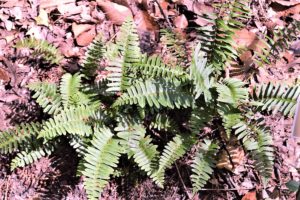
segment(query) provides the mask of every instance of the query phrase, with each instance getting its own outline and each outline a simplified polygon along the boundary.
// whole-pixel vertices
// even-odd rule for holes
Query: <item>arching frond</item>
[[[161,157],[160,155],[158,169],[153,173],[151,177],[156,183],[159,187],[163,188],[165,170],[169,168],[173,165],[175,161],[182,157],[190,147],[193,142],[192,138],[187,137],[189,136],[183,136],[178,134],[169,142],[168,142],[163,151]]]
[[[137,104],[142,108],[146,106],[146,104],[151,107],[155,106],[157,108],[164,107],[175,108],[185,107],[183,108],[189,107],[193,105],[193,97],[188,93],[181,90],[180,88],[169,82],[163,81],[155,81],[147,80],[144,82],[138,82],[134,85],[128,88],[125,94],[124,92],[115,102],[112,106],[117,106]]]
[[[194,107],[191,113],[191,115],[188,125],[189,123],[189,127],[193,135],[197,135],[204,126],[205,124],[212,120],[213,116],[213,110],[207,106],[197,106],[199,107]]]
[[[33,38],[25,38],[27,39],[20,40],[16,45],[17,48],[28,48],[33,49],[33,53],[32,56],[36,56],[41,57],[52,64],[59,64],[63,57],[56,47],[44,40],[40,40]]]
[[[164,114],[158,113],[151,122],[149,126],[150,129],[156,129],[160,131],[161,130],[162,130],[170,132],[178,132],[179,129],[178,126],[177,122],[172,119],[171,117],[166,114]]]
[[[41,129],[41,124],[37,122],[31,122],[33,123],[22,124],[12,129],[6,130],[8,131],[1,132],[0,137],[0,153],[7,154],[7,153],[11,153],[20,149],[27,146],[32,142],[39,133]]]
[[[90,135],[92,132],[91,126],[86,123],[86,122],[90,116],[92,116],[95,111],[93,107],[88,107],[82,106],[77,108],[71,107],[67,109],[62,110],[61,113],[55,116],[43,124],[43,127],[39,134],[39,138],[51,139],[56,137],[60,135],[72,134],[84,136],[85,135]]]
[[[128,73],[129,69],[133,63],[138,63],[140,59],[141,54],[139,46],[139,38],[137,32],[136,27],[132,19],[127,19],[123,24],[120,29],[119,34],[117,38],[116,48],[117,52],[116,55],[112,55],[109,60],[109,66],[105,68],[109,72],[107,76],[107,80],[110,81],[107,85],[108,87],[107,92],[115,92],[124,91],[130,84],[130,73]]]
[[[31,90],[35,92],[35,93],[32,97],[36,99],[36,101],[43,109],[43,111],[49,114],[56,114],[60,111],[61,101],[62,101],[61,97],[58,92],[58,90],[56,84],[52,83],[42,82],[38,82],[34,83],[30,83],[27,87]]]
[[[218,97],[218,101],[221,102],[232,104],[233,106],[237,106],[239,103],[244,102],[248,100],[248,92],[247,88],[244,88],[245,84],[246,83],[244,83],[238,79],[234,78],[227,78],[223,80],[221,84],[217,84],[216,88],[219,95]]]
[[[195,49],[193,56],[192,61],[190,68],[190,79],[193,80],[194,85],[195,99],[199,98],[201,94],[204,94],[205,100],[208,101],[211,99],[211,94],[209,90],[212,86],[211,73],[212,75],[213,70],[211,67],[207,66],[207,58],[204,57],[204,52],[201,52],[201,47],[200,42]]]
[[[85,74],[85,76],[89,78],[95,75],[97,68],[98,70],[99,65],[104,53],[104,46],[102,42],[102,37],[99,36],[95,38],[89,46],[87,51],[86,52],[83,60],[82,69],[83,74]]]
[[[272,111],[273,113],[280,112],[287,116],[293,116],[294,112],[295,112],[297,99],[300,94],[300,87],[298,86],[292,86],[290,87],[278,84],[274,85],[271,83],[268,84],[266,84],[260,85],[255,88],[253,97],[255,101],[260,103],[263,105],[259,107],[262,110]]]
[[[182,67],[169,67],[165,64],[163,62],[159,56],[153,56],[149,57],[145,55],[141,57],[141,61],[137,63],[132,64],[132,68],[129,69],[134,72],[136,76],[137,77],[145,79],[154,78],[166,78],[171,80],[175,79],[177,80],[184,81],[188,79],[187,73],[183,71]]]
[[[91,142],[91,146],[88,147],[87,152],[84,158],[84,166],[85,168],[83,172],[82,172],[85,177],[84,181],[84,185],[89,199],[98,199],[103,189],[110,179],[110,175],[112,175],[115,167],[117,167],[118,160],[121,154],[121,149],[118,140],[114,139],[112,133],[109,128],[103,127],[96,127],[95,129],[94,136]]]
[[[42,142],[39,146],[32,149],[26,151],[22,151],[17,154],[15,158],[11,161],[11,165],[10,166],[12,171],[18,167],[23,167],[27,165],[31,164],[36,161],[45,156],[48,156],[52,154],[55,149],[55,144],[48,143],[46,144],[42,144]]]
[[[205,185],[210,178],[211,174],[213,173],[213,169],[215,166],[216,162],[215,157],[217,152],[219,148],[218,144],[209,140],[205,140],[201,148],[193,160],[192,169],[193,174],[191,176],[191,180],[193,185],[193,189],[194,193],[195,193],[205,186]]]

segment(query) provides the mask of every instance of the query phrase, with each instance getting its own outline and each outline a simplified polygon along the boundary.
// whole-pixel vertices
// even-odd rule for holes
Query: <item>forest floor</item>
[[[41,110],[35,103],[25,86],[30,82],[39,80],[57,82],[65,71],[73,73],[80,69],[80,64],[87,47],[97,34],[101,34],[107,41],[114,38],[119,26],[129,14],[133,16],[141,39],[141,49],[149,54],[159,52],[168,60],[166,49],[159,40],[161,28],[172,28],[188,42],[184,44],[187,49],[195,37],[195,27],[205,25],[205,21],[200,15],[214,12],[212,4],[223,0],[179,0],[175,1],[159,0],[123,0],[105,1],[71,0],[0,0],[0,130],[11,128],[20,123],[35,120],[42,116]],[[239,159],[244,161],[233,170],[220,169],[216,170],[208,185],[193,199],[235,199],[252,200],[265,198],[282,200],[287,199],[295,199],[297,195],[287,188],[286,183],[291,180],[300,181],[300,176],[295,165],[295,150],[296,146],[291,138],[292,118],[283,118],[280,114],[264,117],[272,132],[276,152],[273,178],[264,190],[260,184],[258,176],[251,166],[251,161],[245,155]],[[28,199],[68,199],[73,200],[80,199],[86,199],[82,179],[76,176],[76,167],[78,161],[73,149],[66,144],[55,152],[53,156],[43,158],[33,164],[10,172],[9,165],[11,158],[6,155],[0,155],[0,198],[9,200]],[[158,188],[151,180],[144,177],[139,177],[133,181],[134,172],[122,178],[113,179],[103,193],[103,199],[189,199],[186,193],[191,191],[191,185],[187,168],[189,164],[189,154],[177,163],[179,171],[175,167],[167,171],[166,184],[164,189]],[[235,39],[238,45],[243,45],[253,50],[261,48],[259,43],[258,36],[276,27],[287,27],[290,19],[300,20],[300,0],[251,0],[252,16],[249,20],[245,29],[237,33]],[[297,82],[300,77],[300,40],[290,41],[290,48],[283,51],[280,58],[267,65],[250,70],[252,56],[246,54],[240,59],[243,64],[249,68],[249,72],[240,76],[250,77],[249,81],[262,83],[270,81],[291,84]],[[62,64],[44,68],[43,62],[28,61],[29,52],[16,50],[13,45],[18,41],[29,36],[47,41],[57,46],[64,56]],[[178,171],[183,179],[179,177]]]

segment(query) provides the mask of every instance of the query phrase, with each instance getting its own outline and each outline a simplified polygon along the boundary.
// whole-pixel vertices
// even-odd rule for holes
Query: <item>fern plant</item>
[[[98,199],[115,170],[119,170],[118,160],[123,154],[160,187],[164,186],[166,172],[194,146],[196,150],[191,167],[191,182],[195,193],[205,186],[214,171],[218,153],[226,147],[220,145],[223,129],[228,136],[234,136],[254,160],[256,169],[266,183],[271,176],[274,157],[270,132],[261,120],[256,119],[255,114],[258,110],[275,110],[291,115],[300,90],[298,86],[289,87],[268,85],[257,86],[256,90],[251,95],[247,83],[235,78],[225,77],[223,71],[229,58],[235,58],[236,53],[232,46],[232,30],[243,27],[239,20],[248,17],[247,2],[235,0],[227,9],[232,12],[226,17],[222,16],[215,19],[214,36],[209,42],[211,47],[204,46],[201,39],[194,49],[191,62],[187,68],[171,67],[163,62],[158,56],[141,55],[136,27],[132,20],[128,19],[122,25],[115,44],[110,44],[107,48],[98,37],[88,49],[81,73],[63,75],[59,85],[48,83],[32,83],[27,87],[35,93],[33,97],[50,117],[41,122],[34,122],[0,134],[0,153],[19,152],[11,164],[11,168],[21,167],[53,152],[61,137],[65,137],[81,158],[79,169],[84,178],[84,185],[89,199]],[[110,64],[105,68],[108,74],[106,80],[93,84],[93,78],[98,68],[97,64],[102,58]],[[212,126],[216,131],[205,135],[202,131],[205,126]],[[160,137],[164,133],[168,137]]]

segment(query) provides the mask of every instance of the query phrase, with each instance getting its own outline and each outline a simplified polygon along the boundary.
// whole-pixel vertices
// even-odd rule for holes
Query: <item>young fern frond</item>
[[[198,192],[200,189],[204,187],[207,182],[210,178],[211,174],[213,173],[213,169],[215,166],[216,162],[215,158],[216,154],[217,153],[219,148],[218,144],[214,142],[209,140],[205,140],[201,148],[195,157],[193,161],[192,168],[192,172],[191,179],[194,193]]]
[[[89,46],[87,51],[86,51],[84,59],[83,58],[82,70],[81,70],[84,75],[89,78],[95,76],[96,70],[98,69],[99,65],[104,53],[104,46],[102,42],[102,37],[98,36],[97,38],[93,40],[93,41]]]
[[[38,146],[34,148],[27,151],[22,151],[17,154],[15,158],[11,161],[11,165],[10,166],[12,171],[18,167],[23,167],[27,165],[31,164],[36,161],[45,156],[48,156],[52,154],[55,149],[56,145],[57,144],[48,143],[46,144],[41,144]]]
[[[27,39],[20,40],[16,45],[17,48],[28,48],[33,49],[33,56],[37,56],[41,57],[52,64],[59,64],[63,57],[57,49],[56,47],[44,40],[40,40],[33,38],[25,38]]]
[[[199,98],[201,94],[204,94],[205,101],[209,101],[211,98],[211,94],[209,90],[212,86],[211,73],[212,75],[213,70],[210,66],[206,66],[207,62],[207,58],[204,57],[204,52],[201,52],[201,47],[200,42],[195,49],[193,56],[191,65],[189,69],[190,69],[190,79],[193,80],[194,85],[195,99]]]
[[[113,107],[125,105],[130,105],[137,104],[143,108],[147,105],[151,107],[155,106],[157,108],[165,107],[172,108],[177,107],[175,108],[185,107],[183,108],[189,107],[193,105],[193,97],[188,93],[183,91],[172,83],[163,80],[157,81],[147,80],[144,82],[137,82],[134,86],[128,87],[126,93],[124,93],[114,102]]]
[[[119,140],[114,139],[111,130],[105,127],[96,127],[94,131],[94,136],[91,142],[91,146],[89,146],[85,155],[84,160],[84,166],[85,168],[83,172],[82,172],[85,177],[84,184],[87,194],[89,199],[94,200],[98,199],[101,194],[100,194],[105,186],[108,182],[110,178],[114,171],[114,168],[117,167],[118,160],[121,154],[122,149],[119,144]]]
[[[271,83],[268,84],[265,84],[257,86],[254,90],[253,99],[257,102],[261,103],[262,106],[258,107],[262,110],[272,111],[274,113],[280,112],[286,116],[293,116],[296,108],[297,99],[300,94],[300,86],[292,86],[290,87],[278,84],[274,85]]]
[[[139,39],[136,27],[132,19],[127,19],[123,24],[120,29],[119,34],[117,38],[116,48],[117,54],[112,56],[109,59],[109,66],[105,68],[109,72],[106,79],[110,82],[107,85],[108,87],[107,92],[117,92],[124,91],[130,84],[131,79],[129,78],[131,73],[128,73],[130,68],[133,63],[138,63],[140,59],[141,54],[139,46]]]
[[[217,84],[216,88],[219,95],[218,97],[218,101],[231,104],[236,107],[239,103],[246,102],[248,99],[248,92],[247,88],[244,88],[245,85],[246,84],[238,79],[232,78],[227,78],[223,80],[221,84]]]
[[[86,136],[90,135],[92,132],[91,126],[87,123],[88,118],[93,115],[94,111],[95,113],[95,108],[91,107],[82,106],[75,108],[76,107],[71,107],[67,109],[62,110],[61,113],[55,116],[43,124],[43,127],[38,136],[38,138],[44,138],[48,140],[56,137],[60,135],[73,134],[75,135]]]
[[[183,71],[181,67],[169,67],[165,64],[163,62],[159,56],[153,56],[149,57],[145,55],[143,55],[140,62],[132,64],[132,68],[130,70],[134,72],[136,75],[136,77],[140,77],[144,79],[157,78],[166,78],[170,80],[172,80],[176,79],[182,81],[184,81],[188,79],[187,73]]]
[[[152,175],[151,177],[159,187],[163,188],[164,180],[165,180],[164,173],[165,175],[165,170],[169,168],[173,165],[175,161],[182,157],[191,146],[191,145],[194,141],[193,142],[193,138],[189,138],[188,136],[184,136],[177,134],[171,141],[167,143],[159,159],[159,163],[158,168]]]
[[[35,83],[31,83],[27,86],[30,90],[35,92],[35,93],[32,97],[36,99],[36,101],[43,109],[43,111],[49,114],[55,114],[59,113],[62,102],[61,96],[58,94],[58,90],[56,84],[52,83],[41,82],[37,82]]]
[[[41,124],[37,122],[31,122],[33,123],[22,124],[12,129],[2,132],[1,131],[0,138],[0,153],[4,154],[11,153],[28,146],[36,137],[39,133],[41,129]]]

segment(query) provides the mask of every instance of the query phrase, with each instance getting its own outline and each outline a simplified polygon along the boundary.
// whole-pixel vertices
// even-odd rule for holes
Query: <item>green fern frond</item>
[[[41,129],[41,124],[37,122],[31,122],[33,123],[22,124],[12,129],[5,131],[0,134],[0,152],[3,154],[11,153],[20,149],[27,146],[34,140],[39,133]]]
[[[111,130],[105,127],[99,128],[101,127],[95,127],[94,137],[91,142],[91,146],[89,146],[87,150],[87,154],[85,154],[84,161],[85,170],[81,173],[85,176],[84,185],[89,199],[98,199],[103,189],[110,179],[110,175],[112,175],[115,167],[117,167],[118,160],[121,154],[121,149],[118,140],[114,139]]]
[[[215,15],[207,16],[203,16],[211,21],[213,25],[198,28],[202,49],[207,53],[209,64],[213,67],[215,74],[220,74],[222,70],[224,70],[226,65],[232,60],[235,60],[237,57],[237,53],[233,46],[234,42],[233,38],[235,30],[243,28],[245,25],[239,20],[244,20],[250,17],[249,0],[235,0],[224,4],[220,4],[220,7],[226,9],[226,14],[222,17],[218,17]]]
[[[176,121],[174,121],[171,117],[166,114],[164,114],[158,113],[151,122],[149,126],[150,129],[156,129],[160,131],[161,130],[167,131],[170,132],[178,132],[179,129]]]
[[[185,41],[181,38],[179,34],[174,33],[172,30],[166,29],[162,29],[161,31],[160,29],[161,36],[162,34],[161,41],[162,45],[166,46],[167,53],[172,56],[173,60],[174,58],[174,63],[184,64],[186,61],[187,57],[186,50],[184,47],[184,45]]]
[[[80,157],[83,157],[84,156],[86,152],[87,144],[89,140],[88,138],[83,137],[76,135],[68,135],[67,138],[68,136],[70,146],[79,154],[76,154]]]
[[[226,132],[229,137],[227,138],[230,138],[230,135],[233,127],[242,121],[243,117],[243,116],[240,110],[231,106],[230,104],[220,103],[218,105],[218,114],[221,116],[222,120],[223,127],[224,127]]]
[[[268,130],[261,128],[257,130],[257,148],[253,151],[251,153],[252,156],[255,161],[255,167],[256,169],[264,179],[263,182],[265,186],[269,178],[271,178],[273,170],[274,158],[274,150],[272,146],[272,137],[269,132]]]
[[[199,98],[201,94],[204,94],[205,101],[209,101],[211,98],[211,94],[209,90],[212,86],[212,81],[210,77],[213,71],[212,67],[206,66],[207,58],[204,57],[204,53],[202,52],[201,51],[201,44],[199,43],[195,49],[193,56],[192,62],[190,68],[190,79],[194,81],[193,82],[195,87],[195,99]]]
[[[151,177],[159,187],[163,188],[165,170],[169,168],[173,165],[175,161],[182,157],[190,147],[194,140],[193,140],[187,136],[183,136],[178,134],[169,142],[168,142],[163,151],[161,157],[160,155],[158,169],[153,173]]]
[[[238,79],[232,78],[227,78],[222,81],[222,84],[217,84],[216,88],[219,95],[218,97],[218,101],[221,102],[232,104],[233,106],[237,106],[238,104],[242,102],[246,102],[248,99],[248,92],[247,88],[244,88],[245,85],[246,84]]]
[[[81,86],[81,81],[82,75],[81,75],[78,73],[72,75],[68,73],[67,73],[62,76],[60,84],[60,91],[62,99],[62,102],[65,108],[66,108],[72,105],[76,105],[81,102],[78,102],[78,98],[79,90]]]
[[[182,81],[184,81],[188,79],[187,73],[182,70],[182,67],[169,67],[165,64],[163,62],[159,56],[153,56],[149,57],[145,55],[141,57],[141,61],[133,64],[131,69],[136,75],[136,77],[140,77],[144,79],[155,78],[166,78],[171,80],[176,79]]]
[[[204,106],[198,106],[194,108],[193,108],[189,122],[189,127],[193,135],[197,135],[204,126],[204,125],[213,119],[213,110],[207,106],[203,107]]]
[[[213,169],[215,166],[216,162],[215,158],[216,154],[217,153],[219,148],[218,144],[213,142],[209,140],[205,140],[201,148],[193,160],[192,169],[193,174],[191,175],[191,179],[194,193],[195,193],[205,186],[205,185],[210,178],[211,174],[213,173]]]
[[[117,99],[113,105],[113,107],[125,105],[129,105],[136,104],[143,108],[147,105],[151,107],[155,106],[156,108],[165,107],[174,108],[174,107],[178,108],[183,107],[185,108],[193,106],[193,97],[188,93],[183,91],[178,87],[177,87],[172,83],[164,81],[163,80],[159,81],[146,80],[145,82],[138,82],[134,85],[126,89],[128,90],[124,93]]]
[[[91,115],[92,116],[95,111],[96,110],[92,107],[81,106],[76,108],[72,107],[62,110],[61,113],[55,116],[43,124],[43,127],[39,134],[38,138],[52,139],[60,135],[72,134],[84,136],[86,135],[90,135],[92,132],[91,126],[87,124],[87,121]]]
[[[27,165],[31,164],[36,161],[45,156],[48,156],[52,154],[55,149],[56,144],[46,143],[48,144],[42,144],[35,148],[31,149],[27,151],[22,151],[17,154],[15,158],[11,161],[11,165],[10,166],[12,171],[18,167],[23,167]]]
[[[152,144],[152,140],[150,136],[144,136],[139,133],[136,135],[132,135],[129,141],[129,147],[133,154],[133,157],[136,164],[149,175],[151,175],[155,169],[155,163],[158,155],[157,146]]]
[[[300,94],[300,87],[298,86],[292,86],[290,87],[278,84],[274,85],[271,83],[267,83],[269,84],[258,85],[260,86],[255,87],[253,97],[255,101],[260,103],[263,105],[259,107],[262,110],[272,111],[275,115],[278,111],[280,112],[286,116],[293,116],[296,108],[297,99]]]
[[[127,19],[123,24],[120,29],[119,36],[118,34],[116,46],[117,54],[112,56],[109,60],[109,66],[105,68],[109,72],[107,76],[107,80],[110,81],[107,85],[108,87],[107,92],[115,92],[124,91],[130,84],[130,73],[128,73],[129,69],[133,63],[139,63],[141,54],[139,46],[139,39],[136,28],[135,24],[131,19]]]
[[[56,47],[44,40],[40,40],[33,38],[25,38],[27,39],[20,40],[16,45],[17,48],[28,48],[33,49],[33,56],[37,56],[41,57],[52,64],[59,64],[63,57],[57,49]]]
[[[31,83],[27,86],[30,90],[35,92],[35,93],[32,97],[36,99],[36,101],[43,109],[43,111],[49,114],[55,114],[59,113],[62,102],[61,104],[62,99],[58,93],[58,90],[56,84],[52,83],[41,82],[37,82],[35,83]]]
[[[95,75],[97,68],[98,70],[99,65],[104,53],[104,46],[102,42],[102,37],[98,36],[93,41],[89,46],[87,52],[86,50],[85,56],[83,60],[82,69],[82,73],[86,75],[87,77],[91,77]]]

